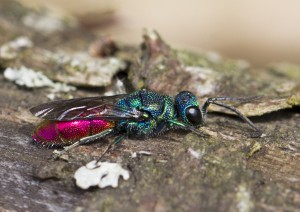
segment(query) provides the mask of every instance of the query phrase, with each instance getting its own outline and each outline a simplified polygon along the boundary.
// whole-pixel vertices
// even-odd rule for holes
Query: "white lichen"
[[[200,150],[195,150],[191,148],[188,148],[188,152],[193,158],[197,159],[201,159],[204,153],[204,151],[201,152]]]
[[[142,151],[144,150],[136,152],[141,155],[151,156],[152,154],[152,153],[148,151]]]
[[[136,158],[137,156],[137,152],[131,152],[131,158]]]
[[[187,89],[190,90],[194,91],[196,93],[202,95],[200,96],[204,96],[212,94],[217,90],[218,86],[218,82],[221,77],[221,74],[211,69],[194,66],[189,66],[184,68],[184,70],[189,73],[190,73],[192,77],[191,81],[197,82],[199,83],[193,83],[189,85]]]
[[[20,68],[12,68],[8,67],[4,72],[4,77],[9,80],[12,81],[21,86],[24,86],[29,88],[38,87],[52,86],[53,82],[50,79],[40,72],[36,72],[33,70],[23,66]]]
[[[22,50],[29,48],[31,48],[33,45],[32,41],[27,37],[25,36],[20,36],[13,40],[4,44],[0,47],[0,58],[8,60],[13,59],[17,57],[19,52]]]
[[[131,158],[135,158],[138,156],[136,155],[140,155],[151,156],[152,154],[152,153],[148,151],[145,151],[141,150],[143,151],[133,152],[131,154]]]
[[[51,91],[52,93],[48,94],[48,98],[54,98],[53,94],[55,95],[55,93],[60,92],[68,92],[76,89],[75,87],[71,86],[61,83],[55,83],[42,73],[41,72],[37,72],[29,68],[23,66],[19,68],[13,68],[9,67],[5,69],[4,73],[4,77],[8,80],[13,82],[17,84],[17,85],[24,86],[28,88],[50,87],[53,89]]]
[[[61,51],[53,53],[49,52],[44,56],[62,69],[56,74],[54,72],[53,78],[59,81],[67,83],[76,85],[91,86],[106,86],[110,85],[113,77],[119,70],[123,70],[126,66],[124,62],[115,57],[105,58],[98,58],[92,57],[86,52],[78,52],[71,54]]]
[[[104,188],[110,186],[114,188],[118,187],[118,181],[121,176],[122,176],[124,180],[128,180],[130,176],[129,171],[126,170],[122,168],[120,164],[116,163],[104,162],[98,162],[95,160],[90,162],[84,166],[81,167],[75,172],[74,177],[76,181],[76,185],[81,188],[84,189],[88,189],[88,188],[93,186],[97,186],[100,188]]]
[[[116,79],[116,82],[107,87],[106,88],[107,91],[104,94],[104,96],[111,96],[120,94],[124,94],[126,93],[126,89],[124,84],[122,80],[118,79]]]

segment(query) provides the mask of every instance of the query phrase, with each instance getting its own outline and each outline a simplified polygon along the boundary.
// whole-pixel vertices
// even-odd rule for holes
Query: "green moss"
[[[256,142],[251,146],[250,150],[247,155],[248,158],[252,157],[254,153],[259,152],[257,151],[261,150],[262,146],[261,143],[257,142]]]
[[[288,97],[287,103],[294,106],[299,106],[300,104],[300,92],[297,93],[293,95],[289,98]]]
[[[283,77],[288,78],[293,80],[298,79],[300,79],[300,67],[298,65],[290,63],[286,63],[282,62],[284,63],[276,63],[269,66],[270,70],[275,74],[280,77]]]

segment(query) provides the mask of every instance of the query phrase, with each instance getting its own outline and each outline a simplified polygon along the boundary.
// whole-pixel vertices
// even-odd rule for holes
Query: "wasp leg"
[[[96,164],[97,163],[100,162],[100,161],[105,154],[112,149],[118,144],[120,143],[125,139],[126,135],[122,135],[118,136],[113,142],[111,142],[105,150],[97,160]]]
[[[85,137],[74,143],[68,146],[64,147],[64,149],[60,151],[55,151],[54,156],[53,154],[52,159],[56,159],[58,158],[72,149],[83,144],[85,144],[108,135],[109,133],[110,135],[113,131],[113,129],[107,129],[109,130],[101,131],[103,132],[91,136]]]
[[[218,101],[241,101],[250,100],[250,98],[248,99],[239,98],[223,97],[218,97],[216,98],[208,98],[206,102],[203,105],[201,109],[202,115],[202,120],[204,125],[205,122],[207,113],[207,109],[210,104],[214,104],[227,109],[230,110],[236,114],[250,126],[256,131],[250,135],[252,136],[250,137],[259,137],[262,135],[262,131],[256,127],[252,121],[250,120],[237,109],[234,107]],[[258,97],[253,97],[256,98]],[[253,99],[252,97],[251,99]]]
[[[170,120],[168,121],[172,124],[170,125],[174,127],[177,129],[181,129],[190,131],[198,135],[203,137],[207,137],[208,135],[204,133],[204,132],[200,130],[195,128],[196,127],[190,126],[189,126],[181,122],[179,122],[174,120]]]
[[[158,128],[155,128],[149,137],[153,136],[155,137],[162,134],[166,131],[169,130],[169,126],[167,126],[171,123],[167,122],[163,122],[161,123],[156,127]]]

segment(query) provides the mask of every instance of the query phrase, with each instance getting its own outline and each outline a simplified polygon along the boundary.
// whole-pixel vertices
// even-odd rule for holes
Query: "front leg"
[[[207,134],[206,134],[202,131],[192,126],[187,125],[181,122],[174,120],[170,120],[168,121],[171,127],[173,127],[177,129],[181,129],[185,130],[190,131],[198,135],[203,137],[207,137]]]
[[[227,109],[231,111],[237,115],[243,120],[251,127],[255,130],[252,134],[251,132],[251,137],[259,137],[262,135],[262,131],[254,125],[254,123],[244,115],[236,108],[232,106],[223,103],[223,101],[248,101],[256,98],[258,97],[246,98],[242,98],[224,97],[218,97],[214,98],[208,98],[201,108],[202,116],[202,121],[204,125],[206,118],[207,110],[210,104],[218,105],[219,106]]]
[[[170,130],[170,123],[168,122],[163,121],[165,122],[160,123],[153,131],[150,136],[155,137],[160,135],[169,130]]]

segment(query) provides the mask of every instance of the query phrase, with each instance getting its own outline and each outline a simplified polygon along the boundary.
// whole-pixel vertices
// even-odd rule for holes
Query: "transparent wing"
[[[107,97],[94,97],[78,98],[66,100],[62,100],[54,101],[47,103],[39,105],[30,109],[31,113],[36,116],[43,119],[52,120],[57,120],[61,121],[65,120],[88,119],[109,119],[113,120],[118,119],[138,119],[142,116],[142,112],[135,109],[116,106],[115,104],[118,100],[128,95],[125,94],[123,95],[119,95]]]

